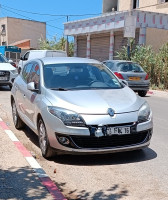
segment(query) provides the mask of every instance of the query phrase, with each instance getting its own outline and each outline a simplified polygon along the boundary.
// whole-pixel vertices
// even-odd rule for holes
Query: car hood
[[[145,101],[145,100],[136,95],[130,88],[126,87],[121,89],[120,89],[88,90],[63,91],[59,91],[49,90],[46,91],[46,98],[50,101],[53,106],[59,107],[74,111],[81,114],[107,114],[108,107],[109,108],[111,108],[117,113],[133,112],[138,110]]]
[[[9,63],[0,63],[0,70],[4,70],[9,71],[17,69],[14,67]]]

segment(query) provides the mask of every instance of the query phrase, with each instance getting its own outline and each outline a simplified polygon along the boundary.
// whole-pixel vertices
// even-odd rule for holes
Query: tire
[[[142,97],[145,97],[147,93],[147,91],[138,91],[138,95]]]
[[[56,154],[55,152],[50,146],[47,134],[47,131],[44,123],[42,119],[39,119],[38,124],[38,132],[39,144],[42,154],[42,155],[44,158],[48,158],[52,157]]]
[[[16,129],[18,129],[18,130],[23,128],[25,125],[24,123],[21,119],[18,113],[15,102],[13,99],[12,104],[12,111],[13,121]]]

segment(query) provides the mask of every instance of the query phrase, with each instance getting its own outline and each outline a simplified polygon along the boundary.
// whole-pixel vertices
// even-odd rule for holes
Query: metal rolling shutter
[[[87,43],[87,39],[86,36],[81,36],[77,38],[77,55],[78,57],[82,57],[85,58],[86,56]]]
[[[127,46],[128,39],[123,37],[124,36],[124,32],[122,31],[117,31],[116,33],[115,31],[114,40],[114,59],[117,59],[116,54],[117,56],[116,52],[122,50],[120,49],[124,46]],[[138,44],[139,38],[139,30],[136,31],[135,41],[135,45]]]
[[[109,54],[110,38],[110,33],[106,33],[102,34],[97,34],[91,35],[91,58],[101,61],[106,60],[109,58]]]

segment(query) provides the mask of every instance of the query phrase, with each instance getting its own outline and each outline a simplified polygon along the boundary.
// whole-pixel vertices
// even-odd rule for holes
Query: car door
[[[39,64],[35,62],[34,62],[31,69],[30,73],[28,77],[27,84],[31,82],[34,82],[36,90],[37,89],[39,90],[37,91],[31,91],[27,89],[27,87],[25,88],[24,99],[26,107],[25,113],[26,117],[27,118],[32,129],[35,129],[36,121],[36,113],[38,105],[40,105],[40,71]]]
[[[19,76],[18,75],[17,82],[16,80],[14,84],[15,94],[16,102],[19,114],[20,114],[21,118],[23,118],[27,123],[27,120],[25,114],[26,107],[24,95],[27,88],[27,81],[33,64],[31,63],[27,64],[23,69],[23,70]]]

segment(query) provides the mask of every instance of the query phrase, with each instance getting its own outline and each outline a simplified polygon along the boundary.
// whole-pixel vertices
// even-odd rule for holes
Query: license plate
[[[119,135],[130,134],[130,127],[108,127],[107,130],[107,135]]]
[[[139,81],[140,79],[140,77],[129,77],[129,80],[132,81]]]
[[[8,80],[8,78],[6,77],[0,77],[0,80]]]

